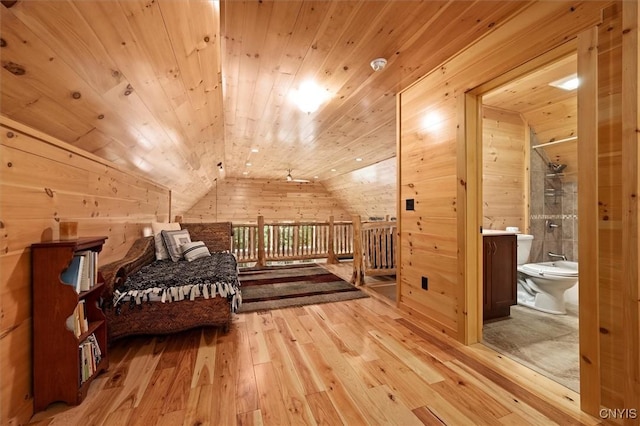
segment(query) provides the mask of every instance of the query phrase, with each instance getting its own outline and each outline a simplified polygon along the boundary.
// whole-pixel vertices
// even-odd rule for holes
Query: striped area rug
[[[249,269],[240,271],[240,278],[243,302],[238,312],[250,312],[276,309],[313,304],[333,302],[368,297],[364,292],[321,267],[314,264],[282,267],[271,267],[263,269]]]

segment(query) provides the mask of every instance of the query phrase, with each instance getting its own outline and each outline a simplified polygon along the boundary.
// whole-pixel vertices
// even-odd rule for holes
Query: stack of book
[[[73,331],[76,337],[80,337],[84,333],[88,332],[88,319],[86,313],[86,307],[85,300],[80,300],[73,312],[71,316],[67,318],[66,325],[67,329]]]
[[[95,286],[97,282],[98,266],[98,252],[87,250],[85,251],[77,252],[74,256],[71,263],[67,269],[60,275],[63,282],[74,287],[77,293],[89,290]]]
[[[94,334],[91,335],[79,345],[80,363],[80,385],[89,379],[94,374],[101,359],[102,354],[96,338]]]

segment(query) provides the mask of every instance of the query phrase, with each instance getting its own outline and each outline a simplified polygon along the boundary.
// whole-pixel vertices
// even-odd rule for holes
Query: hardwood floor
[[[77,407],[55,404],[34,416],[30,424],[137,425],[285,425],[436,424],[459,425],[482,424],[598,424],[598,420],[578,411],[578,394],[480,345],[465,347],[409,317],[376,297],[343,302],[237,315],[229,333],[224,335],[215,329],[200,329],[171,336],[130,338],[116,342],[111,349],[111,368],[93,383],[85,401]]]

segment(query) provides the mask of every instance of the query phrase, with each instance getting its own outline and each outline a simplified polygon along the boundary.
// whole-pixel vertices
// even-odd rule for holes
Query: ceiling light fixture
[[[370,63],[370,65],[375,72],[383,70],[387,64],[387,60],[384,58],[375,58],[377,59],[373,59]]]
[[[328,97],[327,92],[321,88],[315,83],[311,81],[306,81],[301,84],[298,90],[294,90],[291,95],[292,98],[296,105],[305,113],[310,114],[316,111],[322,103],[326,101]]]
[[[579,80],[576,73],[571,75],[553,82],[549,83],[550,86],[562,89],[568,91],[575,90],[579,85]]]

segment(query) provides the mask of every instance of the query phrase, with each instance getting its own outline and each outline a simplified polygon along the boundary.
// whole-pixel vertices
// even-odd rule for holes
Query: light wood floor
[[[201,329],[166,337],[141,337],[121,340],[111,347],[111,369],[93,382],[86,400],[76,408],[57,403],[34,416],[31,424],[178,425],[265,425],[364,424],[385,425],[438,424],[457,425],[488,424],[598,424],[597,420],[579,411],[577,394],[480,345],[465,347],[417,322],[376,297],[351,301],[237,315],[228,334],[223,335],[215,329]]]

